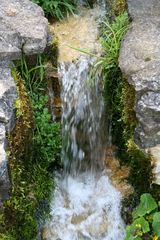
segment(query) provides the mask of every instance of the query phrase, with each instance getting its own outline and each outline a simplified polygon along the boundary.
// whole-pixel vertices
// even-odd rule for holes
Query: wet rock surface
[[[11,75],[11,67],[13,63],[9,61],[17,59],[21,57],[22,53],[29,55],[36,54],[42,52],[45,48],[47,43],[48,29],[48,22],[45,18],[42,9],[28,0],[1,0],[0,3],[0,199],[8,198],[8,192],[10,185],[8,174],[7,164],[6,147],[7,143],[6,138],[6,133],[11,131],[15,124],[15,116],[14,103],[17,97],[16,88],[15,82]]]
[[[139,124],[135,132],[135,137],[136,141],[140,147],[146,149],[150,149],[150,147],[157,166],[160,164],[160,158],[155,155],[154,147],[160,151],[160,100],[160,52],[160,0],[137,0],[133,1],[131,0],[127,0],[129,13],[133,21],[132,22],[130,29],[126,35],[124,41],[123,41],[119,59],[119,64],[122,71],[127,77],[130,84],[133,85],[136,91],[136,97],[135,108],[136,114]],[[155,173],[157,180],[160,176],[160,171]]]

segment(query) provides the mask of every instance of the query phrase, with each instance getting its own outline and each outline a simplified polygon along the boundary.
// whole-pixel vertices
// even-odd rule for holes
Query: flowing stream
[[[124,224],[120,214],[121,198],[120,192],[113,187],[107,174],[107,170],[105,169],[104,158],[107,140],[107,129],[105,121],[105,109],[101,86],[101,76],[96,73],[94,79],[90,77],[90,73],[95,63],[94,59],[83,54],[77,57],[69,61],[61,61],[59,68],[59,72],[62,88],[62,100],[63,104],[62,111],[62,134],[63,138],[62,151],[62,159],[64,163],[64,171],[56,173],[55,181],[56,185],[53,198],[51,205],[51,219],[46,225],[43,235],[43,239],[48,240],[124,240]]]

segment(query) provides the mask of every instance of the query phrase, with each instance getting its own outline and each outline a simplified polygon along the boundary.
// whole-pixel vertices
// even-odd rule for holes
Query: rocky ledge
[[[11,131],[15,124],[15,118],[14,103],[17,97],[16,86],[11,74],[10,68],[12,64],[10,61],[17,59],[21,57],[22,53],[29,55],[35,54],[43,52],[45,48],[47,43],[48,31],[48,22],[43,13],[42,9],[28,0],[1,0],[0,3],[0,199],[8,198],[8,192],[10,185],[7,166],[6,147],[7,143],[6,138],[6,133]]]
[[[119,66],[127,78],[129,83],[135,88],[136,94],[135,109],[137,118],[139,123],[135,132],[135,140],[139,146],[147,151],[150,151],[155,161],[155,167],[154,172],[156,176],[156,183],[160,184],[160,111],[160,0],[127,0],[129,13],[132,19],[132,23],[129,31],[128,31],[122,44],[119,60]]]

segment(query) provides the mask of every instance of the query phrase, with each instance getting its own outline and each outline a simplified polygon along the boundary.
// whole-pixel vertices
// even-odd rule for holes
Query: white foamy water
[[[63,182],[60,176],[56,177],[56,182],[57,186],[55,192],[54,198],[52,203],[51,220],[47,227],[47,230],[45,234],[45,239],[50,240],[120,240],[124,239],[124,224],[121,218],[120,213],[120,205],[121,195],[111,184],[107,175],[95,176],[89,172],[79,175],[78,177],[74,178],[70,176],[66,177]]]

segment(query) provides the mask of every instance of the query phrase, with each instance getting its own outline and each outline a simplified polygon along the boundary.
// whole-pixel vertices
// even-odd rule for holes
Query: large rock
[[[5,148],[5,126],[2,124],[0,124],[0,199],[4,199],[8,197],[8,190],[10,185],[9,180],[7,166],[7,162]]]
[[[7,198],[10,185],[8,174],[7,162],[6,149],[6,133],[11,131],[15,124],[15,118],[14,103],[17,97],[16,86],[11,74],[10,68],[12,64],[9,60],[14,60],[20,58],[23,52],[24,54],[29,55],[40,53],[43,52],[45,48],[47,43],[48,33],[48,22],[44,15],[42,9],[28,0],[0,0],[0,199]]]
[[[160,5],[159,0],[127,0],[128,8],[130,14],[133,20],[137,19],[138,18],[147,18],[153,16],[159,17],[160,15]]]
[[[30,1],[28,0],[1,0],[0,3],[0,59],[15,59],[20,57],[23,52],[30,55],[37,53],[42,52],[46,46],[47,40],[48,26],[48,22],[43,13],[42,9]]]
[[[7,159],[5,150],[6,146],[6,132],[10,132],[15,124],[14,109],[13,105],[17,97],[15,83],[11,75],[11,72],[9,68],[10,63],[1,61],[3,62],[0,62],[0,198],[4,199],[8,196],[9,182],[7,166]]]
[[[135,132],[135,139],[137,143],[140,147],[151,151],[156,163],[155,172],[157,180],[157,183],[160,183],[160,167],[156,167],[160,165],[160,155],[157,155],[158,148],[160,152],[160,80],[160,0],[127,0],[129,12],[133,20],[129,31],[128,31],[122,44],[119,60],[119,65],[122,71],[127,77],[130,84],[133,85],[136,91],[136,96],[135,109],[137,118],[139,123]]]

